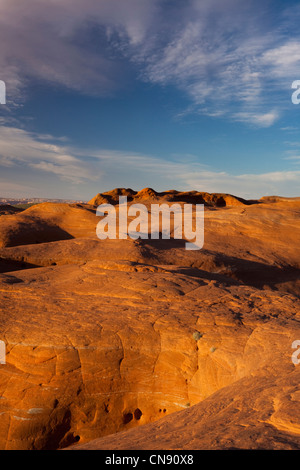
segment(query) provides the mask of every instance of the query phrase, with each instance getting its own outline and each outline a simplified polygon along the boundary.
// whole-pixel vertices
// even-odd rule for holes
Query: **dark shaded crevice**
[[[22,261],[18,261],[11,259],[0,258],[0,273],[5,273],[23,270],[30,269],[38,268],[42,266]]]

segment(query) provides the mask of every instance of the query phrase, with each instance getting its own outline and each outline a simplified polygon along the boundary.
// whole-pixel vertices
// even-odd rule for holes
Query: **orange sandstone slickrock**
[[[251,203],[237,199],[240,205],[228,206],[212,195],[205,216],[205,246],[198,252],[186,252],[182,241],[120,240],[99,241],[95,236],[97,219],[93,205],[40,204],[15,215],[2,215],[0,219],[0,340],[6,341],[7,363],[0,366],[0,449],[39,449],[78,448],[139,449],[218,448],[300,448],[300,367],[291,362],[292,342],[300,337],[299,267],[300,263],[298,245],[300,238],[299,216],[300,204],[299,200]],[[119,190],[106,194],[109,200],[120,193],[148,201],[155,196],[161,201],[165,195],[184,202],[192,194],[172,192],[154,193],[150,190],[137,193],[131,190]]]
[[[70,450],[101,450],[105,449],[118,450],[147,450],[166,449],[171,450],[186,449],[210,450],[231,449],[300,450],[299,425],[299,373],[295,372],[288,375],[288,379],[279,375],[269,376],[256,375],[255,379],[248,377],[240,380],[229,386],[223,388],[200,403],[181,411],[174,413],[156,422],[127,431],[96,439],[87,443],[69,447]]]

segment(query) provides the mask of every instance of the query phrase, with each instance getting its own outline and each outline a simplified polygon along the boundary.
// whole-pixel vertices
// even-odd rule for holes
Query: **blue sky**
[[[150,186],[159,191],[169,189],[225,192],[251,198],[265,195],[300,196],[300,107],[291,103],[292,82],[300,79],[300,3],[295,1],[193,0],[7,0],[0,0],[0,79],[5,81],[7,89],[7,105],[0,105],[0,197],[34,197],[90,199],[97,193],[120,187],[130,187],[137,190]]]

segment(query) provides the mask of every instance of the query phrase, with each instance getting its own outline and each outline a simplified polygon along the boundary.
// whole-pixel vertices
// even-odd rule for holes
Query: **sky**
[[[228,193],[247,198],[256,198],[268,195],[300,196],[300,106],[292,103],[292,83],[300,78],[300,1],[258,0],[28,0],[0,0],[0,79],[6,83],[6,104],[0,104],[0,197],[35,197],[89,200],[98,193],[121,187],[139,190],[149,186],[159,191],[174,189]]]

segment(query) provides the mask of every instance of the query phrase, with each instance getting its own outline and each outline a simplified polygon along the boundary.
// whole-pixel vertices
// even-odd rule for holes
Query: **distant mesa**
[[[133,190],[129,188],[125,189],[126,188],[115,188],[115,189],[107,192],[101,193],[99,193],[87,203],[93,206],[97,206],[101,204],[117,204],[120,196],[126,196],[130,202],[136,194],[136,191]]]
[[[40,198],[1,198],[0,196],[0,206],[4,204],[8,205],[19,206],[24,209],[24,206],[32,205],[41,203],[46,202],[67,203],[73,203],[77,202],[82,203],[83,201],[63,199]]]
[[[162,192],[158,192],[151,188],[145,188],[137,192],[129,188],[118,188],[104,193],[99,193],[87,203],[93,206],[97,206],[101,204],[118,204],[119,200],[119,196],[126,196],[129,202],[134,201],[132,202],[151,201],[157,201],[161,200],[162,204],[164,201],[175,202],[183,202],[197,204],[203,204],[210,207],[220,207],[244,205],[248,205],[259,202],[257,200],[249,201],[239,197],[224,193],[213,193],[193,191],[182,192],[175,190],[169,190]]]
[[[135,198],[142,199],[149,199],[156,198],[162,194],[156,192],[156,191],[151,188],[144,188],[135,195]]]

